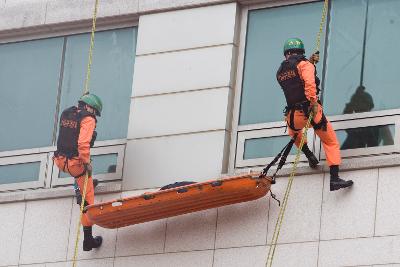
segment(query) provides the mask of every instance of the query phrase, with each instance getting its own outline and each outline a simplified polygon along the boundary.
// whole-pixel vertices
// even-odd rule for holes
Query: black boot
[[[309,164],[310,167],[314,169],[318,167],[317,166],[319,162],[318,160],[312,152],[310,151],[308,146],[307,143],[305,143],[302,148],[303,153],[305,154],[308,160]]]
[[[102,242],[102,237],[100,236],[93,237],[92,234],[92,227],[90,226],[83,226],[84,235],[83,246],[83,251],[89,251],[93,249],[94,248],[98,248],[101,246]]]
[[[330,166],[330,191],[333,191],[338,190],[342,188],[346,188],[351,186],[353,185],[353,181],[351,180],[345,181],[347,180],[340,179],[338,174],[339,170],[339,166],[337,165],[334,165]]]

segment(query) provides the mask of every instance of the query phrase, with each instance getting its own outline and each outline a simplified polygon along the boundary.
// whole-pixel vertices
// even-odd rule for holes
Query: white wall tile
[[[25,202],[19,202],[17,203],[8,203],[0,205],[0,216],[1,220],[0,227],[0,266],[13,265],[17,265],[19,261],[19,256],[21,243],[21,239],[24,219],[25,209]]]
[[[329,175],[326,175],[325,180],[324,194],[322,211],[321,230],[321,240],[337,239],[374,236],[374,226],[376,202],[377,185],[378,173],[378,169],[371,169],[369,170],[363,170],[344,172],[341,173],[341,177],[346,180],[351,179],[355,182],[351,189],[343,189],[332,192],[329,191]]]
[[[266,240],[268,221],[269,195],[260,199],[253,201],[241,203],[219,208],[218,211],[218,219],[216,239],[216,248],[236,247],[245,246],[266,245]]]
[[[60,23],[65,22],[91,19],[93,15],[95,0],[88,0],[84,1],[76,0],[71,0],[67,1],[48,1],[46,19],[46,24]],[[120,14],[124,14],[137,13],[138,9],[138,4],[139,0],[121,0],[117,1],[107,0],[105,1],[99,1],[98,12],[98,17],[115,16]]]
[[[231,64],[233,47],[232,45],[226,45],[222,46],[184,51],[143,56],[137,56],[135,60],[135,69],[133,81],[133,96],[140,96],[176,92],[208,88],[221,87],[226,87],[230,85]]]
[[[131,111],[131,120],[129,124],[128,138],[136,138],[158,136],[212,130],[227,128],[226,122],[229,92],[229,88],[223,88],[197,91],[182,93],[136,98],[132,100]]]
[[[265,267],[270,246],[257,246],[255,247],[248,247],[224,249],[219,249],[215,251],[214,267]],[[278,245],[275,252],[272,266],[297,267],[316,267],[318,258],[318,242],[308,242],[306,243],[298,243]]]
[[[264,246],[258,246],[254,247],[233,248],[227,249],[219,249],[215,250],[214,263],[213,267],[265,267],[266,258],[267,258],[268,247]]]
[[[377,200],[377,209],[376,218],[375,235],[379,236],[388,235],[393,235],[400,234],[400,211],[399,207],[400,197],[399,191],[400,185],[400,167],[395,167],[391,168],[385,168],[379,169],[378,195]]]
[[[176,267],[180,266],[195,267],[211,267],[212,265],[213,251],[197,251],[193,252],[172,253],[152,255],[139,256],[127,257],[120,257],[115,259],[114,267],[155,267],[153,266],[162,267]]]
[[[180,8],[189,7],[207,4],[214,4],[226,2],[226,0],[171,0],[167,1],[163,0],[140,0],[139,4],[139,8],[140,12],[145,12],[158,10],[163,9]]]
[[[39,25],[44,24],[45,20],[46,12],[46,1],[39,0],[35,0],[27,1],[29,0],[21,1],[17,1],[12,0],[4,2],[4,8],[0,9],[0,18],[1,16],[0,25],[0,31],[3,30],[19,28]]]
[[[159,220],[126,227],[118,229],[117,237],[116,252],[116,257],[122,256],[126,256],[146,254],[150,254],[163,253],[164,249],[165,242],[166,220]]]
[[[119,228],[117,234],[116,255],[117,257],[124,256],[164,253],[166,230],[166,219],[163,220],[160,220],[143,223],[121,228]],[[143,190],[125,191],[121,193],[121,197],[123,198],[135,196],[138,196],[146,192],[156,191],[158,189],[146,189],[148,190]]]
[[[233,43],[235,26],[236,8],[236,3],[211,6],[159,13],[141,16],[139,24],[138,38],[137,55],[184,49],[214,45]],[[163,1],[167,3],[172,1]]]
[[[363,238],[355,239],[336,240],[326,241],[320,241],[319,258],[319,266],[327,267],[368,265],[383,264],[400,263],[400,236],[392,236],[388,237]]]
[[[26,210],[22,241],[20,260],[20,264],[27,264],[47,262],[66,260],[70,220],[71,218],[72,198],[62,198],[60,199],[56,199],[36,201],[30,201],[26,203]]]
[[[168,218],[167,223],[167,228],[165,250],[167,252],[187,251],[198,250],[213,249],[214,247],[216,225],[217,209],[211,209],[194,213]]]
[[[318,257],[318,242],[308,242],[304,243],[299,243],[287,244],[277,245],[275,253],[273,260],[273,266],[296,267],[317,267]],[[266,253],[266,258],[268,255],[268,250]]]
[[[216,131],[213,132],[145,139],[135,140],[128,141],[125,156],[123,186],[124,190],[160,187],[173,182],[182,180],[203,181],[211,179],[218,178],[222,172],[222,165],[224,149],[225,131]]]
[[[83,234],[82,225],[80,228],[80,239],[78,245],[78,260],[83,259],[91,259],[100,258],[115,257],[115,251],[116,237],[117,229],[107,229],[99,227],[95,225],[93,227],[93,236],[102,236],[103,242],[100,248],[89,251],[83,251],[82,245],[83,243]],[[79,214],[79,207],[74,199],[74,206],[72,212],[71,227],[69,235],[68,254],[68,261],[73,259],[76,237]],[[95,203],[99,203],[116,199],[120,198],[120,194],[105,194],[103,195],[95,196]]]
[[[295,177],[292,186],[278,241],[278,243],[302,242],[307,241],[317,241],[319,238],[322,196],[323,177],[320,173],[315,175],[306,175]],[[271,200],[269,216],[268,231],[268,237],[267,242],[270,243],[273,235],[273,233],[280,208],[277,202]],[[288,178],[278,178],[276,184],[272,186],[272,190],[279,200],[283,201],[283,199],[288,181]]]
[[[46,267],[46,265],[44,264],[34,264],[30,265],[31,264],[27,265],[19,265],[22,267]],[[11,267],[13,266],[9,266],[7,267]]]
[[[388,265],[384,264],[386,265],[374,265],[371,267],[400,267],[400,264],[386,264]]]
[[[116,257],[127,256],[149,254],[164,253],[166,230],[166,219],[163,220],[160,220],[143,223],[121,228],[120,227],[117,232]],[[123,198],[135,196],[138,196],[146,192],[155,191],[158,189],[149,189],[147,190],[143,190],[125,191],[121,193],[121,197]]]
[[[113,267],[114,258],[103,258],[105,259],[85,260],[77,261],[77,267]],[[46,267],[68,267],[72,266],[73,263],[71,262],[60,262],[56,263],[48,263],[47,262]]]

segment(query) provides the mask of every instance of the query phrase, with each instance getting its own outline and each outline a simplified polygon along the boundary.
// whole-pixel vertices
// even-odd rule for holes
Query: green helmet
[[[304,44],[301,39],[297,38],[291,38],[287,39],[284,45],[284,55],[286,55],[289,50],[302,50],[302,54],[303,53],[305,52],[304,48]]]
[[[97,96],[93,94],[85,94],[78,100],[88,105],[96,110],[96,114],[97,116],[101,116],[101,113],[103,105],[101,99]]]

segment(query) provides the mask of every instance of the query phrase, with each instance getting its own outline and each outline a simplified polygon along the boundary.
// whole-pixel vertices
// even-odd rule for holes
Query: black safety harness
[[[309,61],[302,55],[291,55],[288,59],[283,61],[279,69],[278,69],[276,77],[284,93],[286,99],[287,105],[284,110],[285,116],[289,115],[288,126],[294,131],[299,131],[302,129],[296,129],[294,125],[294,115],[296,110],[300,111],[304,113],[307,118],[310,113],[310,103],[307,99],[305,95],[304,81],[301,78],[298,72],[297,65],[302,61]],[[320,122],[316,123],[312,120],[311,124],[315,130],[321,129],[326,130],[327,119],[323,113],[322,118]],[[316,75],[316,68],[315,71],[315,81],[318,95],[320,91],[319,87],[320,83],[319,79]]]
[[[68,172],[70,172],[68,166],[68,160],[73,158],[79,156],[78,147],[78,142],[80,130],[80,126],[81,122],[84,118],[89,116],[94,118],[97,123],[96,116],[83,109],[73,106],[68,108],[63,111],[60,118],[59,129],[59,133],[57,141],[57,149],[54,154],[56,157],[60,156],[64,156],[66,159],[64,165],[63,170],[67,169]],[[90,147],[93,147],[95,141],[98,133],[94,130],[90,143]],[[86,165],[84,165],[84,171],[80,174],[75,177],[76,178],[80,177],[86,174],[88,170]]]

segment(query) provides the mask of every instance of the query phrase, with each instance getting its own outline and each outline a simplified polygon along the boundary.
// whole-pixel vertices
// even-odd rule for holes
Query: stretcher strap
[[[288,144],[286,144],[283,148],[278,154],[263,170],[260,176],[261,177],[262,177],[266,176],[268,171],[271,167],[275,165],[276,162],[280,159],[279,163],[275,172],[272,177],[272,182],[274,185],[275,181],[275,177],[280,169],[282,168],[286,161],[287,157],[290,152],[297,137],[297,134],[295,134],[295,136],[290,140]]]

